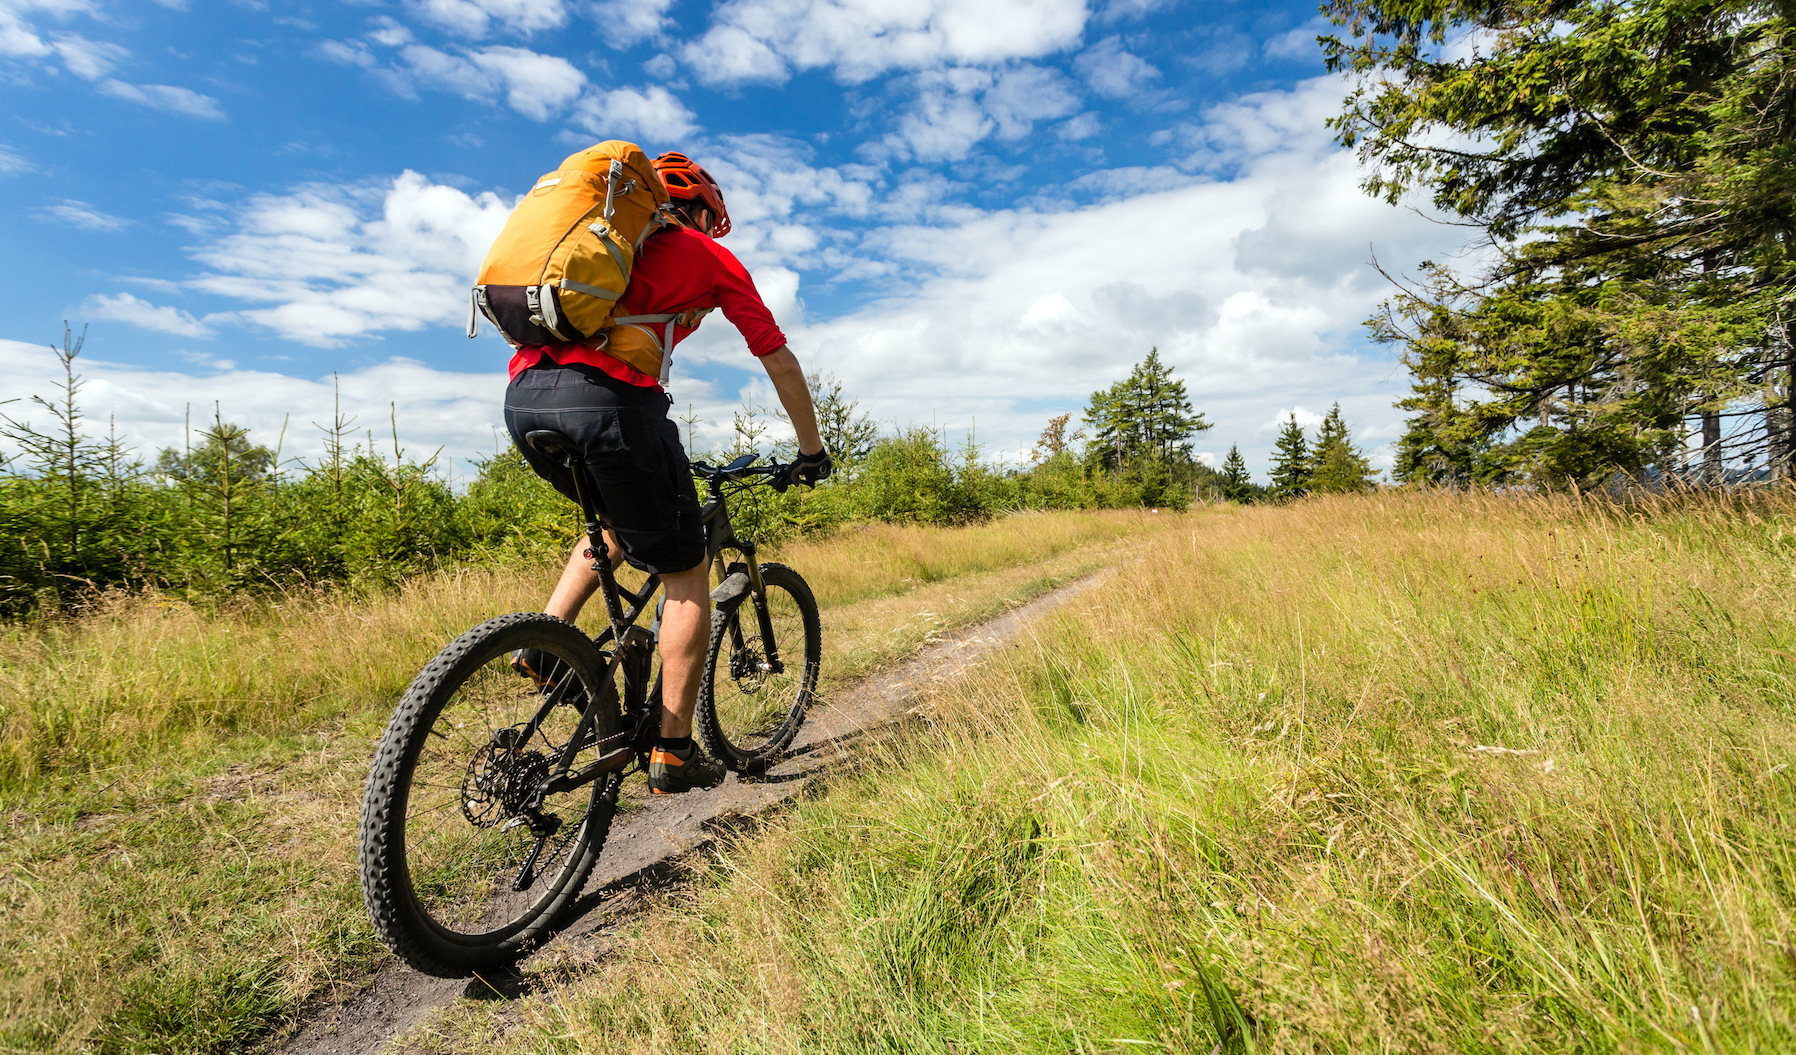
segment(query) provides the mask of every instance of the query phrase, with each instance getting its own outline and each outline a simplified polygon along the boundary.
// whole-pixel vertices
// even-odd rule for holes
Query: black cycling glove
[[[807,455],[801,453],[789,466],[787,476],[788,483],[801,483],[814,488],[819,481],[829,478],[833,469],[833,462],[826,448],[814,454]]]

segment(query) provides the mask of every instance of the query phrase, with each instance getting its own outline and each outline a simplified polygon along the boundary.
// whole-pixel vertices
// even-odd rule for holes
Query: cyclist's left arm
[[[802,455],[814,455],[822,451],[823,447],[807,382],[798,360],[788,347],[782,344],[777,350],[759,357],[796,432],[799,451]]]
[[[713,295],[725,316],[742,334],[751,352],[761,361],[795,430],[801,455],[815,455],[823,450],[812,401],[802,368],[786,343],[786,339],[761,297],[750,275],[733,253],[713,240],[706,241],[716,260],[712,279]]]

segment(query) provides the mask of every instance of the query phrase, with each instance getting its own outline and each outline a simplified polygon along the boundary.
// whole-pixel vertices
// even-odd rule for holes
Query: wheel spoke
[[[389,944],[423,970],[441,966],[416,949],[435,940],[440,955],[463,961],[493,954],[516,936],[549,923],[545,912],[568,901],[592,864],[584,842],[592,828],[587,823],[602,780],[552,797],[540,805],[541,815],[558,817],[559,829],[546,835],[524,891],[510,889],[543,829],[541,821],[521,823],[580,719],[573,707],[557,706],[533,725],[544,698],[532,683],[510,669],[510,652],[517,647],[537,648],[547,654],[546,672],[575,699],[599,696],[580,671],[605,672],[590,644],[571,627],[533,615],[494,620],[452,644],[437,667],[446,671],[435,685],[420,677],[429,694],[422,708],[412,702],[413,726],[396,725],[392,734],[414,745],[410,766],[393,772],[405,786],[404,808],[392,817],[392,834],[375,833],[405,851],[403,882],[394,892],[414,909],[385,911],[370,898],[376,922]],[[394,934],[420,915],[431,924],[427,933]],[[399,790],[397,782],[381,787],[370,781],[370,802]],[[433,935],[444,933],[460,936],[445,947]],[[364,874],[371,867],[364,828]],[[615,716],[604,716],[604,730],[614,729]],[[384,892],[392,883],[376,883],[372,889]],[[491,638],[468,642],[487,629]],[[460,660],[479,654],[485,661]]]
[[[752,595],[718,620],[713,629],[699,723],[709,749],[736,765],[747,766],[770,761],[790,742],[814,691],[820,638],[813,601],[801,578],[781,565],[762,566],[768,627],[764,630]],[[770,661],[777,654],[782,668],[775,672]]]

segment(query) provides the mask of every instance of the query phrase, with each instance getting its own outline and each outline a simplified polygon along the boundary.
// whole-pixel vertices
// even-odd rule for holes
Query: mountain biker
[[[661,340],[650,330],[617,326],[605,348],[576,344],[521,346],[511,361],[504,416],[514,442],[533,470],[570,498],[576,497],[570,473],[559,461],[536,452],[523,438],[535,428],[565,432],[583,451],[583,466],[594,485],[610,558],[661,576],[666,593],[659,634],[664,707],[659,736],[650,756],[650,790],[658,795],[714,785],[724,777],[722,767],[698,752],[690,734],[709,628],[709,563],[690,466],[668,410],[672,402],[655,378],[605,350],[620,340]],[[742,263],[716,241],[731,229],[720,188],[708,172],[681,153],[668,152],[652,163],[669,191],[673,224],[646,239],[636,259],[628,288],[617,304],[615,317],[679,314],[662,333],[675,344],[692,334],[709,310],[720,307],[765,369],[796,432],[799,452],[788,479],[811,485],[829,476],[833,465],[822,444],[803,371]],[[577,540],[544,611],[572,622],[600,584],[585,537]],[[543,658],[527,649],[514,657],[513,668],[543,684]]]

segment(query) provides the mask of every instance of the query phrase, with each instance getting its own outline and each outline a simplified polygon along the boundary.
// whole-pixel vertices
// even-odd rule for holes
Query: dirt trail
[[[963,672],[984,655],[1016,638],[1026,623],[1099,584],[1109,574],[1102,571],[1059,588],[990,621],[943,635],[897,666],[837,692],[809,715],[788,758],[763,777],[744,782],[733,775],[719,788],[668,797],[642,797],[636,810],[618,816],[587,890],[562,932],[548,945],[600,946],[605,933],[639,901],[629,894],[644,883],[662,883],[678,872],[676,857],[708,843],[734,818],[749,818],[794,795],[832,764],[845,760],[866,734],[901,717],[925,687]],[[448,980],[427,977],[392,963],[365,984],[335,995],[302,1017],[295,1031],[275,1049],[285,1055],[376,1055],[392,1040],[458,998],[486,998],[517,993],[520,979]]]

